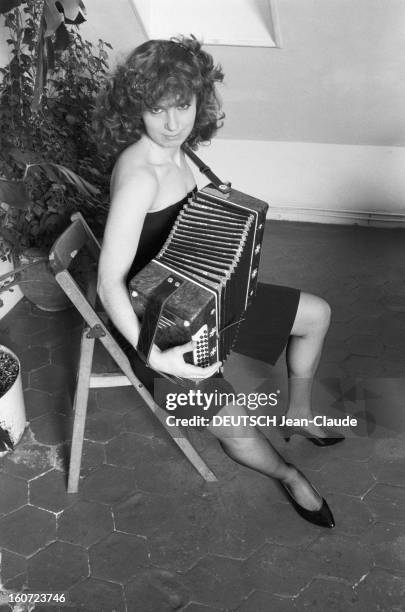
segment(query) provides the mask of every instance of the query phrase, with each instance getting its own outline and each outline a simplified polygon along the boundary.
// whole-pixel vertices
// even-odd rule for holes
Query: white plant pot
[[[21,377],[21,368],[20,363],[17,357],[11,350],[0,344],[0,351],[8,354],[15,359],[18,364],[18,376],[12,385],[4,394],[0,399],[0,426],[5,433],[6,431],[14,447],[18,443],[22,436],[27,425]],[[8,450],[0,450],[0,458],[10,451]]]
[[[0,319],[3,317],[22,299],[23,295],[19,286],[15,285],[7,291],[0,292]],[[13,276],[12,272],[14,267],[9,249],[4,248],[4,241],[0,250],[5,251],[5,254],[0,259],[0,276],[10,271],[10,277],[1,283],[0,284],[0,288],[8,282],[13,280]]]

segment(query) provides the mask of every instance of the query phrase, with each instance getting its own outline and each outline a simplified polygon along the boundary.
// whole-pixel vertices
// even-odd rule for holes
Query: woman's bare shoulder
[[[156,173],[153,167],[146,158],[144,149],[140,141],[131,145],[124,150],[119,157],[114,167],[111,179],[111,193],[128,185],[138,184],[140,187],[143,183],[147,187],[152,188],[157,186],[157,178]]]

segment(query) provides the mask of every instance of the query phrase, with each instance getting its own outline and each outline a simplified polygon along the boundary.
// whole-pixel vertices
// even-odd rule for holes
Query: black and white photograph
[[[395,0],[0,0],[0,610],[6,612],[303,612],[405,612],[405,78],[405,3]]]

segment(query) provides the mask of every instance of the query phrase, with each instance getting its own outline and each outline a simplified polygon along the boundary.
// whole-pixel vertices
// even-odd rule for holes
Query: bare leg
[[[287,364],[289,380],[289,398],[286,416],[290,418],[305,418],[312,419],[311,396],[314,376],[319,363],[323,345],[330,321],[330,307],[323,299],[307,293],[302,293],[287,349]],[[306,430],[311,434],[321,437],[326,435],[321,428],[313,424],[309,424]]]
[[[219,441],[226,454],[238,463],[270,477],[280,480],[288,489],[296,501],[303,507],[310,511],[319,510],[322,504],[322,499],[309,482],[294,466],[287,464],[270,443],[260,430],[255,427],[243,426],[214,426],[210,423],[209,430]],[[244,408],[239,406],[228,405],[219,412],[219,416],[242,416],[247,414]]]

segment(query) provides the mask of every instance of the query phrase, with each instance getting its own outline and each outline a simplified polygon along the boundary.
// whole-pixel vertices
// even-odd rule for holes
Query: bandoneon
[[[142,324],[138,351],[146,362],[153,341],[162,350],[194,340],[195,344],[191,361],[202,367],[226,359],[236,340],[239,327],[255,294],[266,213],[268,204],[231,188],[225,195],[210,184],[192,196],[180,212],[168,238],[158,255],[129,281],[131,303]]]

